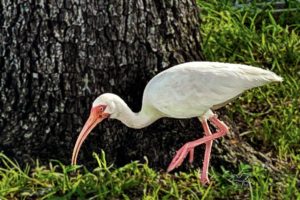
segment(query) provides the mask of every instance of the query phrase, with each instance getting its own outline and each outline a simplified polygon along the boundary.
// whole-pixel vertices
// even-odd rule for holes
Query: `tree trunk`
[[[75,141],[89,113],[92,102],[99,95],[105,92],[113,92],[122,97],[135,112],[141,108],[141,101],[144,88],[148,81],[157,73],[176,64],[188,61],[203,60],[200,47],[201,39],[199,33],[199,14],[195,0],[132,0],[126,1],[112,0],[108,1],[100,0],[44,0],[15,1],[2,0],[0,4],[0,23],[1,27],[0,62],[1,69],[0,86],[1,95],[0,108],[0,150],[9,156],[15,158],[21,163],[31,163],[38,158],[44,162],[54,158],[69,165]],[[150,166],[165,169],[178,149],[186,142],[203,136],[201,125],[197,119],[187,120],[162,119],[147,128],[136,130],[128,128],[116,120],[108,120],[100,124],[87,139],[82,148],[78,159],[79,163],[95,166],[95,161],[92,157],[92,152],[99,152],[102,148],[106,153],[107,159],[117,165],[122,165],[134,160],[143,160],[144,156],[148,157]],[[196,166],[200,166],[203,155],[203,147],[196,149]],[[216,155],[222,156],[226,150],[226,146],[225,151],[216,151]],[[220,157],[219,161],[212,160],[224,164],[224,157]],[[214,149],[220,149],[214,142]]]

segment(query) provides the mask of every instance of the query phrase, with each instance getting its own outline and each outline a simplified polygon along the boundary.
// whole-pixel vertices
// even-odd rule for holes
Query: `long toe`
[[[174,165],[171,163],[170,163],[167,169],[167,172],[170,172],[175,169]]]
[[[185,145],[180,149],[179,150],[176,154],[172,161],[171,162],[167,170],[167,172],[169,172],[178,167],[181,165],[187,155],[190,151],[190,149],[189,149],[187,144]]]
[[[180,166],[183,161],[182,157],[181,159],[181,153],[180,155],[176,156],[178,155],[175,156],[168,167],[167,172],[169,172]]]
[[[205,185],[210,183],[210,181],[208,177],[209,176],[204,176],[206,177],[201,177],[200,181],[202,185]]]
[[[169,165],[167,169],[167,172],[169,172],[173,170],[178,167],[178,160],[174,158],[173,159]]]
[[[194,148],[191,148],[189,152],[189,163],[192,164],[194,159]]]

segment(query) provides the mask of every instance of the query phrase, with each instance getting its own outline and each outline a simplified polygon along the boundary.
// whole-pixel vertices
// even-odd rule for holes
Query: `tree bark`
[[[100,94],[106,92],[112,92],[121,96],[135,112],[140,109],[143,90],[148,81],[157,73],[173,65],[187,61],[202,60],[199,30],[199,12],[194,0],[179,1],[137,0],[122,1],[116,0],[105,1],[101,0],[72,1],[68,0],[24,1],[4,1],[0,5],[1,44],[0,49],[1,83],[0,81],[1,98],[0,107],[1,111],[0,122],[0,147],[2,151],[22,163],[31,162],[38,158],[44,161],[51,159],[57,159],[69,164],[73,146],[80,130],[88,116],[92,101]],[[182,120],[162,119],[151,126],[141,130],[129,129],[117,121],[109,120],[98,126],[88,138],[83,146],[79,159],[79,163],[87,163],[93,160],[90,154],[104,148],[108,159],[118,165],[122,165],[133,160],[143,160],[143,156],[148,156],[151,166],[159,166],[166,167],[176,149],[190,138],[201,136],[201,129],[200,124],[196,123],[192,126],[189,120]]]

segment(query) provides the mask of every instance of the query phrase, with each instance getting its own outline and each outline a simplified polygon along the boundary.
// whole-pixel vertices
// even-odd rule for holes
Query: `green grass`
[[[207,60],[237,63],[243,63],[270,69],[283,77],[285,82],[278,84],[273,84],[249,91],[227,108],[228,116],[239,125],[237,130],[241,133],[249,133],[241,137],[250,142],[255,148],[264,152],[271,152],[273,156],[285,163],[281,169],[284,173],[280,174],[272,174],[261,166],[252,166],[241,163],[235,171],[222,167],[220,172],[210,167],[210,185],[202,186],[199,182],[197,169],[186,173],[168,174],[164,172],[157,172],[148,167],[147,163],[132,162],[120,168],[116,168],[106,163],[104,153],[99,157],[94,153],[98,166],[90,172],[83,167],[66,166],[57,161],[51,161],[48,166],[40,166],[38,160],[34,168],[26,167],[21,169],[18,164],[0,153],[0,199],[146,199],[221,199],[300,199],[300,129],[300,36],[299,13],[291,12],[278,13],[274,14],[269,6],[259,11],[254,6],[241,10],[237,10],[227,3],[215,1],[205,2],[199,0],[199,5],[202,9],[201,14],[202,22],[201,33],[203,37],[203,51]],[[290,5],[300,8],[300,4],[293,0]]]
[[[291,175],[281,178],[285,181],[284,185],[276,183],[263,168],[258,166],[240,165],[239,170],[236,174],[224,169],[220,172],[212,171],[211,177],[212,181],[210,185],[204,187],[199,183],[198,172],[182,173],[172,175],[165,173],[158,173],[148,167],[147,162],[143,164],[136,162],[131,163],[119,168],[107,165],[103,151],[100,159],[96,154],[93,154],[99,165],[91,172],[84,168],[69,166],[65,166],[57,161],[52,161],[47,167],[38,165],[31,170],[28,166],[23,170],[15,163],[10,160],[4,155],[0,153],[0,161],[5,165],[0,170],[0,198],[17,199],[74,199],[75,197],[81,199],[169,199],[213,199],[216,197],[245,198],[250,199],[279,198],[294,199],[300,195],[296,188],[297,179]]]

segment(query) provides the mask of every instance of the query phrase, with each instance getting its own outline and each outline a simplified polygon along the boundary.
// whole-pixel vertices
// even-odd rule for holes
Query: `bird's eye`
[[[106,106],[100,106],[99,108],[100,112],[103,112]]]

